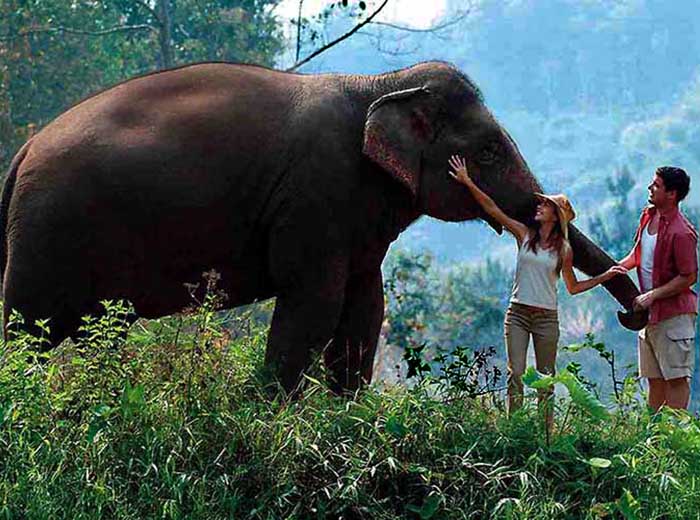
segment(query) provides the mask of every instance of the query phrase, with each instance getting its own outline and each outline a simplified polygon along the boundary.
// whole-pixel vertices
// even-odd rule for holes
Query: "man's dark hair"
[[[690,179],[687,173],[682,168],[667,166],[658,167],[655,173],[662,178],[666,191],[675,191],[677,194],[677,201],[680,202],[687,196],[690,188]]]

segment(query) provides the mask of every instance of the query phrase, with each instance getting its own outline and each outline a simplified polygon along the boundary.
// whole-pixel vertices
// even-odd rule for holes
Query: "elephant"
[[[477,85],[454,65],[436,61],[378,75],[316,74],[287,73],[258,66],[228,63],[198,63],[136,77],[84,99],[45,126],[20,149],[9,167],[0,202],[0,228],[4,233],[0,252],[6,335],[8,315],[14,309],[24,316],[27,329],[37,319],[50,319],[49,349],[76,335],[83,315],[98,313],[103,299],[125,299],[132,303],[137,317],[154,318],[176,313],[192,302],[185,284],[197,282],[204,271],[217,270],[229,308],[276,296],[265,359],[287,391],[293,391],[315,353],[323,352],[332,389],[352,392],[371,380],[372,364],[384,311],[381,265],[390,243],[424,213],[444,221],[486,220],[499,232],[466,189],[447,175],[447,161],[452,153],[465,155],[472,176],[510,216],[529,222],[534,212],[534,193],[543,191],[511,137],[490,112]],[[577,269],[596,276],[614,263],[610,257],[573,226],[570,237]],[[618,276],[604,285],[625,310],[620,319],[627,328],[641,329],[647,317],[631,308],[638,291],[628,276]]]

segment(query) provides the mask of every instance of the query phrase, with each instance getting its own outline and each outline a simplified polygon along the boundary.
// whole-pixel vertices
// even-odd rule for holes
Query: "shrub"
[[[497,394],[475,391],[473,386],[457,384],[453,374],[475,374],[460,369],[459,356],[451,357],[452,369],[442,372],[445,385],[436,393],[435,380],[428,378],[410,388],[371,386],[350,399],[333,396],[322,383],[310,376],[303,396],[292,402],[279,393],[261,369],[267,326],[246,314],[218,313],[216,298],[207,296],[199,306],[179,316],[138,323],[124,336],[128,305],[106,301],[103,317],[86,319],[84,337],[77,345],[66,344],[45,356],[31,353],[41,339],[20,334],[0,350],[0,518],[375,518],[692,518],[700,508],[700,423],[686,414],[666,411],[654,417],[633,402],[620,413],[614,407],[596,419],[583,407],[562,401],[554,434],[548,442],[532,402],[508,419],[499,407]],[[463,353],[465,368],[475,361],[471,354]]]

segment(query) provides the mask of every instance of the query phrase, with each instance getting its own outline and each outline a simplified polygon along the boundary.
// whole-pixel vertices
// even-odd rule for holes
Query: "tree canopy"
[[[18,147],[37,128],[88,94],[138,74],[189,62],[218,60],[272,65],[283,44],[281,24],[273,9],[280,0],[113,0],[102,2],[87,0],[6,0],[0,4],[0,165],[6,165]]]

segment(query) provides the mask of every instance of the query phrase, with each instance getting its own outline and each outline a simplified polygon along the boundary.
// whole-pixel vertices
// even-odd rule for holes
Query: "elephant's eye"
[[[480,151],[478,159],[480,163],[485,164],[492,164],[497,161],[500,155],[500,148],[497,142],[491,142]]]

